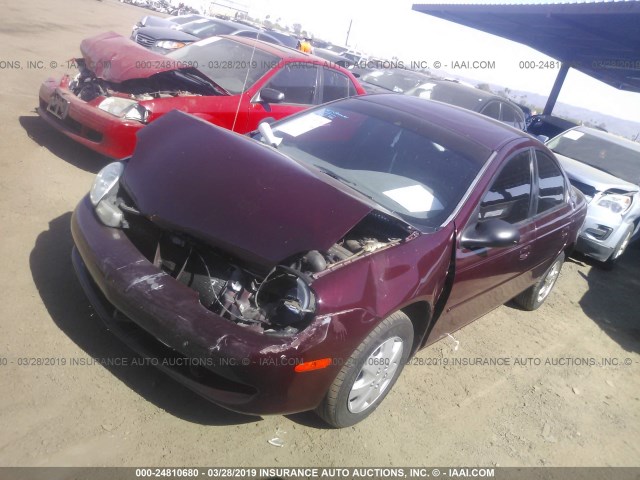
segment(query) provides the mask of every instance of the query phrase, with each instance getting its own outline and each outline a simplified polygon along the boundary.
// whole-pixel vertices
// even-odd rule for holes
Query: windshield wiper
[[[358,187],[357,189],[358,184],[340,175],[333,171],[317,165],[314,165],[317,169],[328,176],[337,180],[342,183],[347,185],[351,188],[356,191],[361,195],[371,200],[377,204],[380,204],[374,198],[374,197],[361,191]]]
[[[216,93],[223,95],[230,95],[230,93],[203,73],[195,68],[192,68],[189,70],[182,69],[175,72],[178,73],[189,78],[189,80],[193,81],[202,85],[206,85],[213,88]]]
[[[356,183],[341,176],[333,171],[317,165],[314,165],[318,170],[327,175],[343,183],[353,187],[356,186]],[[368,198],[372,198],[366,195]]]
[[[347,185],[361,195],[375,203],[381,209],[404,223],[408,222],[402,217],[400,213],[396,211],[391,209],[387,206],[381,204],[371,195],[365,193],[358,189],[356,183],[340,175],[333,171],[320,166],[314,164],[314,167],[318,169],[321,172],[332,178],[333,178]]]

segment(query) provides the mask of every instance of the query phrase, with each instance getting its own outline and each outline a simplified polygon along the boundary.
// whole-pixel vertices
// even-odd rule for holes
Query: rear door
[[[319,103],[326,103],[331,101],[356,95],[357,93],[355,86],[349,77],[338,70],[328,67],[322,67],[322,73]]]
[[[534,163],[537,181],[534,187],[535,194],[534,215],[536,234],[537,240],[534,247],[533,256],[535,260],[533,275],[536,278],[542,275],[555,258],[566,246],[571,227],[572,208],[569,202],[569,187],[556,159],[541,150],[536,149]]]

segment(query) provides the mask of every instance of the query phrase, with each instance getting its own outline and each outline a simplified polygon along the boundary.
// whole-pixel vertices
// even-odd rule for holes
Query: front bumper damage
[[[61,80],[50,78],[43,82],[40,88],[38,113],[43,120],[60,132],[79,143],[101,154],[114,159],[120,159],[130,155],[136,145],[136,132],[141,129],[144,125],[136,121],[124,120],[101,110],[97,106],[100,99],[89,102],[85,102],[72,93],[68,88],[70,80],[68,76],[64,76]],[[47,109],[55,95],[59,101],[67,104],[65,111],[58,118]]]
[[[603,262],[609,258],[628,231],[633,225],[627,215],[623,215],[612,213],[609,209],[591,204],[587,211],[587,216],[583,225],[580,231],[576,246],[576,250],[596,260]]]
[[[316,317],[306,329],[291,337],[280,337],[252,332],[206,309],[199,303],[197,293],[157,268],[140,253],[121,230],[103,226],[96,218],[89,200],[85,197],[74,211],[71,224],[75,246],[72,254],[74,266],[83,288],[95,309],[110,331],[143,357],[156,359],[153,364],[184,385],[211,401],[231,410],[249,414],[285,414],[310,410],[318,405],[341,367],[342,362],[337,362],[324,369],[301,373],[294,372],[295,364],[328,357],[325,345],[339,340],[331,328],[332,320],[347,315],[359,317],[364,313],[357,310],[339,315]]]

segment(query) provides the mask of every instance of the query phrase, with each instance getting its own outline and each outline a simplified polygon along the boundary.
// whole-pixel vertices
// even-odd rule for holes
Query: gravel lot
[[[603,272],[583,258],[569,260],[547,304],[531,314],[506,305],[419,354],[380,409],[364,423],[339,431],[326,429],[312,414],[255,418],[229,412],[203,400],[150,367],[106,367],[92,362],[91,358],[134,358],[129,350],[106,331],[92,311],[74,275],[70,261],[71,239],[69,224],[72,209],[89,188],[94,175],[108,161],[47,128],[34,111],[40,82],[48,76],[64,74],[66,60],[78,54],[81,39],[110,29],[128,36],[132,24],[148,11],[111,0],[87,0],[2,2],[3,19],[0,31],[0,152],[0,256],[4,262],[0,275],[0,362],[0,392],[0,466],[373,466],[475,466],[639,466],[640,453],[640,322],[637,299],[640,292],[640,249],[629,250],[616,272]],[[23,357],[65,359],[66,365],[21,365]],[[478,365],[478,359],[508,359],[509,365]],[[281,449],[267,442],[277,436],[285,442]],[[526,359],[527,365],[515,365],[515,358]],[[74,358],[87,365],[69,365]],[[455,360],[476,365],[452,365]],[[615,364],[602,366],[603,358]]]

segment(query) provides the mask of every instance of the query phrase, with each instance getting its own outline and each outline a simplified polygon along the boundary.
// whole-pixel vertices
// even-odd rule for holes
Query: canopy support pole
[[[547,102],[544,108],[543,114],[547,115],[551,115],[552,112],[555,105],[561,89],[570,67],[570,63],[563,62],[557,76],[550,94],[548,98]]]

